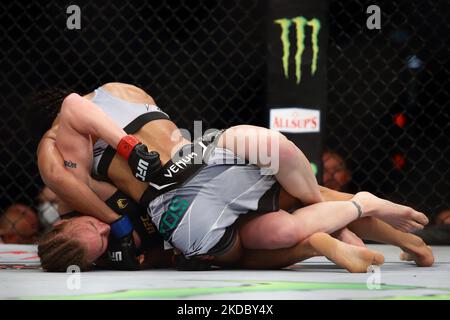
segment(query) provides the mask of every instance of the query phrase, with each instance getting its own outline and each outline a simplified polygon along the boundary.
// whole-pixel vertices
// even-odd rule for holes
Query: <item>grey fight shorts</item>
[[[226,252],[234,243],[236,231],[233,225],[240,215],[252,212],[267,213],[279,210],[279,185],[273,175],[261,175],[259,166],[245,164],[243,160],[238,158],[230,151],[226,149],[215,147],[206,161],[206,165],[193,177],[182,186],[159,196],[149,203],[148,213],[165,240],[178,249],[187,257],[191,257],[204,254],[219,255]]]

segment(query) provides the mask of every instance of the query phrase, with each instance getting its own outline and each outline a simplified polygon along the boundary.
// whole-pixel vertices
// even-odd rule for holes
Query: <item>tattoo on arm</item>
[[[69,160],[67,161],[68,160],[64,160],[64,166],[68,168],[73,168],[74,170],[77,166],[77,164]]]

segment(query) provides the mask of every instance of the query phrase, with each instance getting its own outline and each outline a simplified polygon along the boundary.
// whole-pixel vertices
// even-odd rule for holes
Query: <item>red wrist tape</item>
[[[127,160],[128,160],[129,156],[133,149],[139,142],[139,141],[135,136],[129,135],[125,135],[119,142],[117,146],[117,153]]]

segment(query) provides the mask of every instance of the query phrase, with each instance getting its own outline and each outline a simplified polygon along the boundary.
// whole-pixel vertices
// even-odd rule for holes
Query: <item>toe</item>
[[[414,260],[412,255],[403,251],[400,255],[400,260],[403,261],[412,261]]]
[[[424,229],[424,225],[414,222],[410,223],[412,224],[413,228],[415,228],[415,230],[420,230]]]
[[[415,211],[412,213],[412,217],[416,222],[421,224],[422,225],[427,225],[429,221],[427,217],[422,213]]]
[[[380,252],[375,251],[374,254],[375,252],[374,258],[372,262],[372,264],[380,266],[380,265],[384,264],[385,260],[384,255]]]

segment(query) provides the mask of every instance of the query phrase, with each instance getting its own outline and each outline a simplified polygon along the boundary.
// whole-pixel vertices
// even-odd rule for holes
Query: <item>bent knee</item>
[[[293,222],[286,222],[282,224],[276,224],[270,235],[268,235],[268,249],[273,249],[288,248],[293,246],[297,244],[300,240],[301,235],[298,229]]]
[[[291,162],[295,164],[296,166],[298,159],[298,157],[296,157],[297,153],[298,153],[299,149],[294,143],[286,138],[286,137],[282,136],[279,141],[279,155],[280,163],[286,163],[284,164]]]

